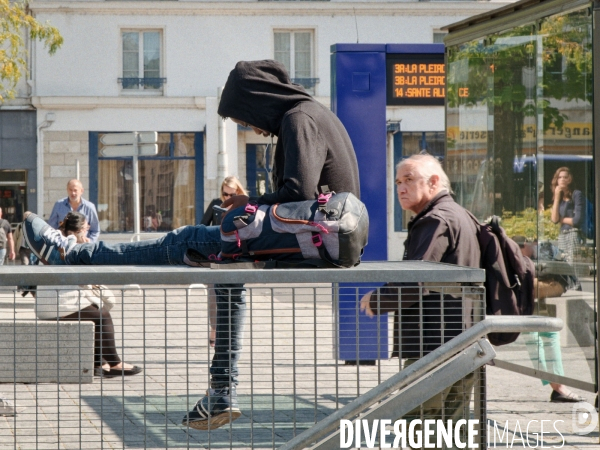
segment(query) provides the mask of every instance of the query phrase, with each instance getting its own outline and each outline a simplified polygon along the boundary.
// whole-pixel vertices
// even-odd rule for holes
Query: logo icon
[[[598,425],[598,414],[594,406],[586,402],[580,402],[573,405],[572,414],[572,424],[573,432],[580,435],[585,435],[590,433],[595,430]]]

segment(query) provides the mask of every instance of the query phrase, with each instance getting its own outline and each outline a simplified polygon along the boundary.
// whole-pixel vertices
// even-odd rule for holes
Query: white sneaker
[[[13,416],[18,413],[22,412],[26,408],[19,408],[15,406],[13,402],[5,398],[0,395],[0,416]]]

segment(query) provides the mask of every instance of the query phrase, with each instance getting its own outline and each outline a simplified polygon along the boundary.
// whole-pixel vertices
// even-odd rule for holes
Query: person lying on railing
[[[275,151],[273,171],[273,191],[258,198],[257,203],[269,205],[280,203],[317,199],[321,187],[327,185],[330,191],[351,193],[359,199],[360,193],[357,159],[349,136],[340,120],[299,85],[292,83],[284,66],[275,60],[238,62],[225,83],[218,109],[218,114],[239,124],[251,127],[255,133],[266,137],[273,135],[278,137]],[[194,258],[208,259],[219,254],[221,248],[220,227],[188,226],[177,229],[156,240],[117,244],[102,242],[77,245],[65,239],[37,216],[29,213],[24,223],[24,230],[28,245],[41,260],[53,264],[102,264],[106,265],[129,264],[159,265],[164,264],[194,264]],[[215,350],[211,365],[211,388],[206,394],[183,419],[182,424],[198,429],[215,429],[240,417],[236,391],[245,309],[245,291],[242,285],[217,285],[217,328]],[[235,196],[222,203],[224,208],[242,206],[248,202],[248,196]]]
[[[451,196],[450,182],[439,161],[431,155],[419,154],[410,157],[398,163],[396,177],[397,196],[402,208],[415,214],[408,224],[408,236],[404,244],[404,260],[418,260],[447,263],[476,268],[480,267],[481,254],[475,224],[464,208],[455,202]],[[361,300],[360,309],[370,316],[394,311],[394,340],[392,357],[409,358],[406,364],[410,364],[461,333],[463,326],[463,310],[469,307],[461,300],[446,294],[442,299],[439,293],[424,293],[420,302],[417,288],[396,283],[388,283],[378,291],[380,295],[373,295],[373,291],[365,294]],[[424,418],[441,419],[442,407],[446,410],[444,418],[451,419],[462,413],[474,381],[472,373],[425,403],[423,411]],[[407,417],[419,418],[420,410],[414,410]]]
[[[34,294],[36,298],[35,305],[36,316],[42,320],[77,321],[90,321],[94,323],[95,346],[94,351],[94,376],[111,377],[133,375],[142,372],[142,368],[122,362],[117,351],[113,321],[109,311],[114,306],[115,300],[114,296],[110,290],[102,286],[87,286],[62,286],[58,288],[51,286],[38,286]],[[69,239],[79,243],[88,242],[87,234],[89,227],[86,217],[81,213],[72,211],[67,214],[59,226],[61,233]]]

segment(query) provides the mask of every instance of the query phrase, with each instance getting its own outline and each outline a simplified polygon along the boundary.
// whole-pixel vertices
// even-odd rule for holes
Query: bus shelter
[[[509,236],[514,237],[537,265],[537,309],[539,314],[563,318],[565,326],[561,332],[525,333],[513,344],[499,348],[496,365],[550,382],[559,383],[597,393],[598,358],[596,352],[598,323],[596,318],[597,262],[596,246],[599,192],[594,173],[598,173],[598,134],[594,134],[594,125],[600,117],[599,106],[592,99],[600,97],[600,81],[592,75],[600,63],[600,38],[596,3],[579,0],[523,0],[502,8],[447,26],[448,35],[445,39],[447,76],[446,119],[447,140],[445,163],[457,200],[482,220],[498,214]]]

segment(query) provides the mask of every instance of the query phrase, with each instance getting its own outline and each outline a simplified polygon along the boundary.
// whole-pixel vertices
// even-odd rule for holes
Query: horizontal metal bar
[[[181,285],[199,283],[225,284],[230,283],[330,283],[353,282],[442,282],[481,283],[486,279],[484,270],[445,264],[420,261],[400,261],[396,262],[365,262],[354,268],[342,269],[328,269],[324,268],[312,269],[228,269],[226,265],[218,270],[177,266],[4,266],[0,278],[0,286],[72,285],[87,284],[96,284],[113,285],[133,283],[143,285]]]
[[[389,398],[377,406],[369,410],[365,415],[361,416],[361,420],[366,420],[370,422],[376,419],[396,419],[400,418],[420,405],[423,401],[436,395],[488,362],[495,357],[496,353],[487,339],[482,339],[450,359],[447,363],[439,365],[430,372],[407,389]],[[315,450],[334,450],[339,448],[339,428],[336,432],[324,439],[311,449]]]
[[[395,391],[415,381],[437,366],[446,361],[475,342],[492,332],[557,331],[561,330],[563,326],[563,320],[556,318],[536,316],[524,317],[506,316],[502,317],[486,316],[486,319],[476,324],[448,342],[439,347],[404,370],[394,375],[379,385],[319,422],[311,428],[300,434],[281,447],[280,450],[302,449],[334,431],[340,420],[352,418],[369,407],[382,400]]]
[[[453,23],[441,29],[450,31],[444,39],[445,48],[465,43],[527,24],[532,24],[543,18],[564,13],[583,8],[592,4],[589,0],[562,0],[538,1],[534,0],[530,2],[517,2],[502,8],[471,17],[460,22]]]
[[[512,363],[504,360],[496,359],[494,361],[494,366],[499,368],[517,373],[539,379],[546,380],[553,383],[563,384],[570,387],[580,389],[592,393],[598,393],[594,383],[587,382],[571,378],[566,376],[562,376],[538,370],[518,364]]]

